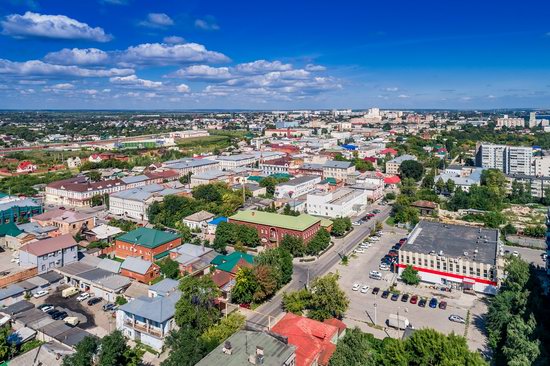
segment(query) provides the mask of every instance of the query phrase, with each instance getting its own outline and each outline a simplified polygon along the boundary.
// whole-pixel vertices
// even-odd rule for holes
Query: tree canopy
[[[420,181],[424,174],[424,166],[419,162],[415,160],[406,160],[401,163],[399,170],[400,172],[401,178],[412,178],[416,182]]]

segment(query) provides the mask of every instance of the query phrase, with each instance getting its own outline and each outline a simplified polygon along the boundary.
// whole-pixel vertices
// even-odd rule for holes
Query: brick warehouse
[[[125,258],[129,256],[138,257],[153,262],[169,255],[169,250],[180,246],[182,242],[180,236],[172,233],[148,228],[141,227],[125,234],[117,238],[115,244],[115,256],[121,258]]]
[[[289,235],[301,238],[306,243],[310,241],[321,227],[321,219],[306,214],[302,214],[296,217],[260,211],[250,210],[248,211],[241,211],[230,217],[228,222],[238,224],[252,226],[256,228],[262,244],[268,247],[277,247],[285,235]]]

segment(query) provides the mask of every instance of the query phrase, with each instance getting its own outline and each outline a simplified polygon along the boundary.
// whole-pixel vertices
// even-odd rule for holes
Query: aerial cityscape
[[[550,365],[550,109],[550,29],[547,25],[550,4],[423,1],[312,3],[281,1],[275,3],[121,0],[58,1],[54,0],[5,0],[0,8],[0,366],[223,366]]]

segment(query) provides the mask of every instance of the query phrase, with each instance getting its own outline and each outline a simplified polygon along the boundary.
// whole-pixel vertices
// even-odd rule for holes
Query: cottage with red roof
[[[385,155],[389,154],[393,156],[397,156],[398,152],[394,149],[390,148],[384,148],[386,149],[382,149],[379,153],[382,157],[387,156]]]
[[[69,264],[78,261],[78,255],[77,244],[72,235],[68,234],[56,237],[32,242],[23,246],[19,250],[20,266],[25,267],[37,267],[39,274],[47,272],[55,268],[61,267]]]
[[[16,172],[19,173],[30,173],[36,170],[37,168],[37,166],[31,162],[29,161],[22,161],[22,162],[18,164]]]
[[[345,325],[341,322],[322,322],[296,315],[288,312],[272,329],[272,332],[288,338],[288,343],[296,347],[296,366],[328,365],[330,359],[336,348],[336,344],[345,331]]]

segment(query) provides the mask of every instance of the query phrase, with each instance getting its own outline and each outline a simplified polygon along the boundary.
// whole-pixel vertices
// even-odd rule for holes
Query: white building
[[[355,166],[351,162],[343,161],[328,161],[323,164],[322,168],[323,174],[323,179],[329,178],[333,178],[341,181],[348,182],[350,175],[355,172]]]
[[[76,157],[71,157],[67,159],[67,165],[69,169],[73,169],[79,167],[81,164],[81,160],[78,156]]]
[[[190,187],[193,188],[197,186],[209,184],[217,182],[223,182],[228,184],[232,184],[233,177],[236,175],[230,171],[225,171],[214,169],[209,171],[192,175],[190,182]]]
[[[525,120],[522,118],[510,118],[506,115],[502,118],[498,118],[496,124],[497,127],[504,127],[511,128],[524,127],[525,125]]]
[[[400,174],[400,167],[403,162],[408,160],[412,160],[416,161],[417,159],[415,156],[406,154],[401,156],[400,156],[393,159],[387,162],[386,163],[386,174],[396,175]]]
[[[544,177],[550,177],[550,156],[544,156],[540,157],[535,157],[533,158],[534,164],[534,172],[533,172],[535,176]]]
[[[476,159],[476,165],[479,167],[491,169],[497,169],[502,171],[506,174],[520,174],[531,175],[533,172],[533,149],[529,147],[498,145],[486,143],[477,144]]]
[[[351,217],[362,211],[367,203],[367,192],[361,189],[345,188],[341,188],[337,190],[327,192],[315,191],[307,194],[307,210],[308,214],[312,215],[336,218],[337,217]]]
[[[301,177],[295,178],[283,183],[278,184],[275,188],[275,198],[281,198],[286,197],[292,194],[292,197],[298,197],[306,194],[315,190],[316,185],[321,182],[321,176],[311,176],[307,175]]]
[[[157,184],[152,184],[143,187],[139,187],[125,190],[111,194],[109,198],[109,212],[114,215],[122,216],[126,218],[143,221],[148,220],[147,210],[152,203],[156,201],[162,201],[165,196],[171,194],[179,194],[181,191],[164,187],[164,186]]]
[[[179,175],[181,177],[191,174],[196,174],[203,173],[210,170],[218,168],[219,164],[218,162],[214,160],[193,158],[185,158],[176,160],[167,161],[162,164],[164,168],[176,171]]]
[[[240,167],[252,167],[255,163],[259,161],[259,158],[253,155],[243,154],[238,154],[240,155],[219,156],[214,159],[219,163],[219,168],[226,170],[234,169]]]

